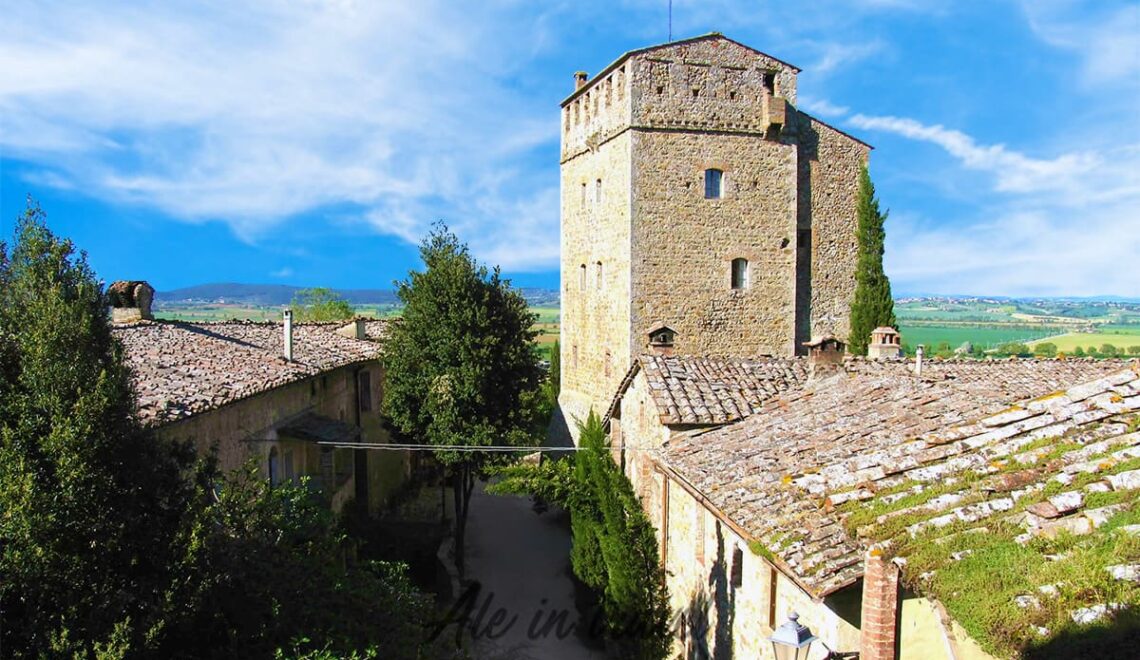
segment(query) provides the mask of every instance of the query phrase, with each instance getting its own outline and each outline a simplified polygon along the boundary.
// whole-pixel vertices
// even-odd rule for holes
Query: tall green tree
[[[856,282],[855,294],[850,310],[850,334],[848,338],[848,351],[856,355],[866,355],[871,333],[876,327],[885,326],[897,328],[889,279],[883,270],[883,259],[885,240],[884,224],[888,214],[880,211],[879,203],[866,165],[860,169],[857,202],[857,229],[858,249],[855,278]]]
[[[325,505],[304,487],[273,487],[255,475],[238,473],[224,483],[211,454],[195,462],[191,447],[171,443],[144,428],[135,417],[135,400],[121,348],[112,335],[106,295],[82,253],[47,229],[43,212],[32,202],[17,224],[12,251],[0,241],[0,648],[5,657],[272,657],[276,649],[327,649],[343,657],[357,649],[379,649],[384,657],[415,658],[423,637],[418,627],[427,614],[423,602],[396,567],[381,564],[347,565],[342,540]]]
[[[330,288],[318,287],[298,290],[294,295],[291,305],[298,321],[317,322],[324,322],[351,319],[355,312],[353,306],[339,294]]]
[[[112,338],[107,300],[84,255],[46,229],[43,211],[32,202],[18,222],[11,252],[0,245],[0,469],[0,606],[3,612],[0,642],[7,652],[26,655],[90,653],[96,644],[136,642],[152,623],[166,586],[169,568],[177,554],[175,540],[193,489],[184,474],[191,464],[189,449],[164,443],[142,428],[134,413],[134,397],[118,343]]]
[[[384,391],[387,409],[397,428],[420,442],[441,446],[462,446],[473,451],[441,449],[434,454],[448,468],[454,485],[456,562],[461,574],[464,570],[465,529],[474,482],[503,455],[476,451],[480,446],[524,444],[535,439],[534,407],[541,399],[536,393],[540,377],[537,353],[533,347],[535,314],[531,313],[523,296],[501,277],[499,270],[480,265],[447,227],[438,223],[420,245],[420,254],[426,269],[409,273],[408,279],[396,283],[398,295],[404,305],[403,320],[392,328],[385,347],[386,385]]]

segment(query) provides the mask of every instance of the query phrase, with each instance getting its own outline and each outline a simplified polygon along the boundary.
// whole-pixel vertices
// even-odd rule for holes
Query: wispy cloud
[[[278,279],[282,279],[291,277],[294,273],[293,269],[289,267],[284,267],[270,273],[270,277]]]
[[[841,117],[847,114],[850,109],[846,106],[836,105],[825,99],[800,96],[799,105],[800,109],[812,114],[827,118],[832,118]]]
[[[819,59],[813,63],[809,64],[806,69],[811,75],[824,76],[842,68],[846,68],[879,54],[885,50],[886,44],[879,40],[866,42],[846,43],[825,42],[817,45],[815,49],[819,51]]]
[[[887,270],[906,290],[982,294],[998,291],[1028,295],[1108,294],[1135,295],[1140,276],[1140,235],[1126,228],[1140,227],[1140,144],[1124,145],[1094,153],[1086,152],[1066,153],[1050,158],[1034,158],[1000,145],[983,145],[963,132],[906,118],[853,115],[848,122],[864,130],[889,132],[940,146],[964,169],[990,174],[990,187],[976,190],[974,211],[958,211],[951,217],[932,218],[905,211],[891,217],[888,235]],[[961,176],[952,169],[944,168],[942,176]]]
[[[1009,149],[1004,145],[980,145],[970,136],[960,131],[946,128],[940,125],[926,125],[913,119],[889,116],[876,117],[856,114],[848,120],[851,125],[866,130],[880,130],[935,144],[943,148],[966,168],[988,172],[994,176],[997,190],[1022,193],[1052,190],[1069,182],[1085,183],[1083,177],[1103,164],[1096,154],[1088,152],[1067,153],[1050,159],[1033,158]]]
[[[1071,0],[1022,0],[1021,4],[1031,27],[1038,36],[1053,46],[1078,54],[1082,60],[1084,80],[1076,80],[1077,84],[1121,83],[1134,92],[1140,89],[1140,5],[1133,2],[1123,4],[1078,2]]]
[[[240,13],[227,3],[165,3],[153,6],[26,2],[8,4],[0,42],[0,111],[0,150],[30,164],[27,176],[39,184],[74,188],[107,200],[148,206],[189,221],[221,219],[251,241],[284,218],[329,205],[351,205],[376,230],[416,238],[443,213],[455,214],[452,224],[472,227],[471,240],[490,250],[508,242],[516,249],[497,251],[506,267],[549,267],[554,263],[544,246],[557,240],[557,205],[539,209],[516,202],[557,192],[557,168],[528,168],[523,163],[557,144],[556,96],[541,84],[521,89],[512,76],[532,55],[533,42],[501,38],[501,28],[541,32],[543,13],[507,1],[484,4],[477,13],[443,0],[404,3],[343,2],[263,2],[244,4]],[[495,186],[486,186],[486,171],[513,174]],[[532,230],[521,235],[511,228],[520,221]]]

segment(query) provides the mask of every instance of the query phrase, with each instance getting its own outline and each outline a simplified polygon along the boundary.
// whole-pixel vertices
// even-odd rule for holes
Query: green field
[[[1057,334],[1057,329],[1042,327],[1008,326],[996,325],[961,325],[909,324],[904,319],[900,323],[900,331],[903,343],[912,349],[920,344],[930,348],[936,347],[942,342],[947,342],[951,348],[957,348],[968,341],[976,347],[992,347],[1011,342],[1026,342]]]
[[[1091,346],[1098,349],[1105,344],[1110,344],[1120,349],[1125,349],[1131,346],[1140,346],[1140,328],[1135,328],[1130,331],[1120,330],[1113,332],[1083,333],[1071,333],[1043,340],[1054,344],[1058,350],[1067,353],[1072,353],[1078,346],[1086,350]]]

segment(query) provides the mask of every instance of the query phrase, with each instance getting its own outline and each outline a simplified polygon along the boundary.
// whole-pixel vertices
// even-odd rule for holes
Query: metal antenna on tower
[[[672,40],[672,0],[668,0],[668,41],[671,42]]]

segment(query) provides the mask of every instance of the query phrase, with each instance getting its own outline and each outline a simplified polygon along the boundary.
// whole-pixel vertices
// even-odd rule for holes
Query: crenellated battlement
[[[575,74],[575,91],[562,105],[562,161],[590,150],[630,127],[651,129],[696,130],[744,133],[776,137],[785,122],[788,103],[795,104],[798,68],[718,35],[708,35],[624,54],[592,81],[582,72]]]

